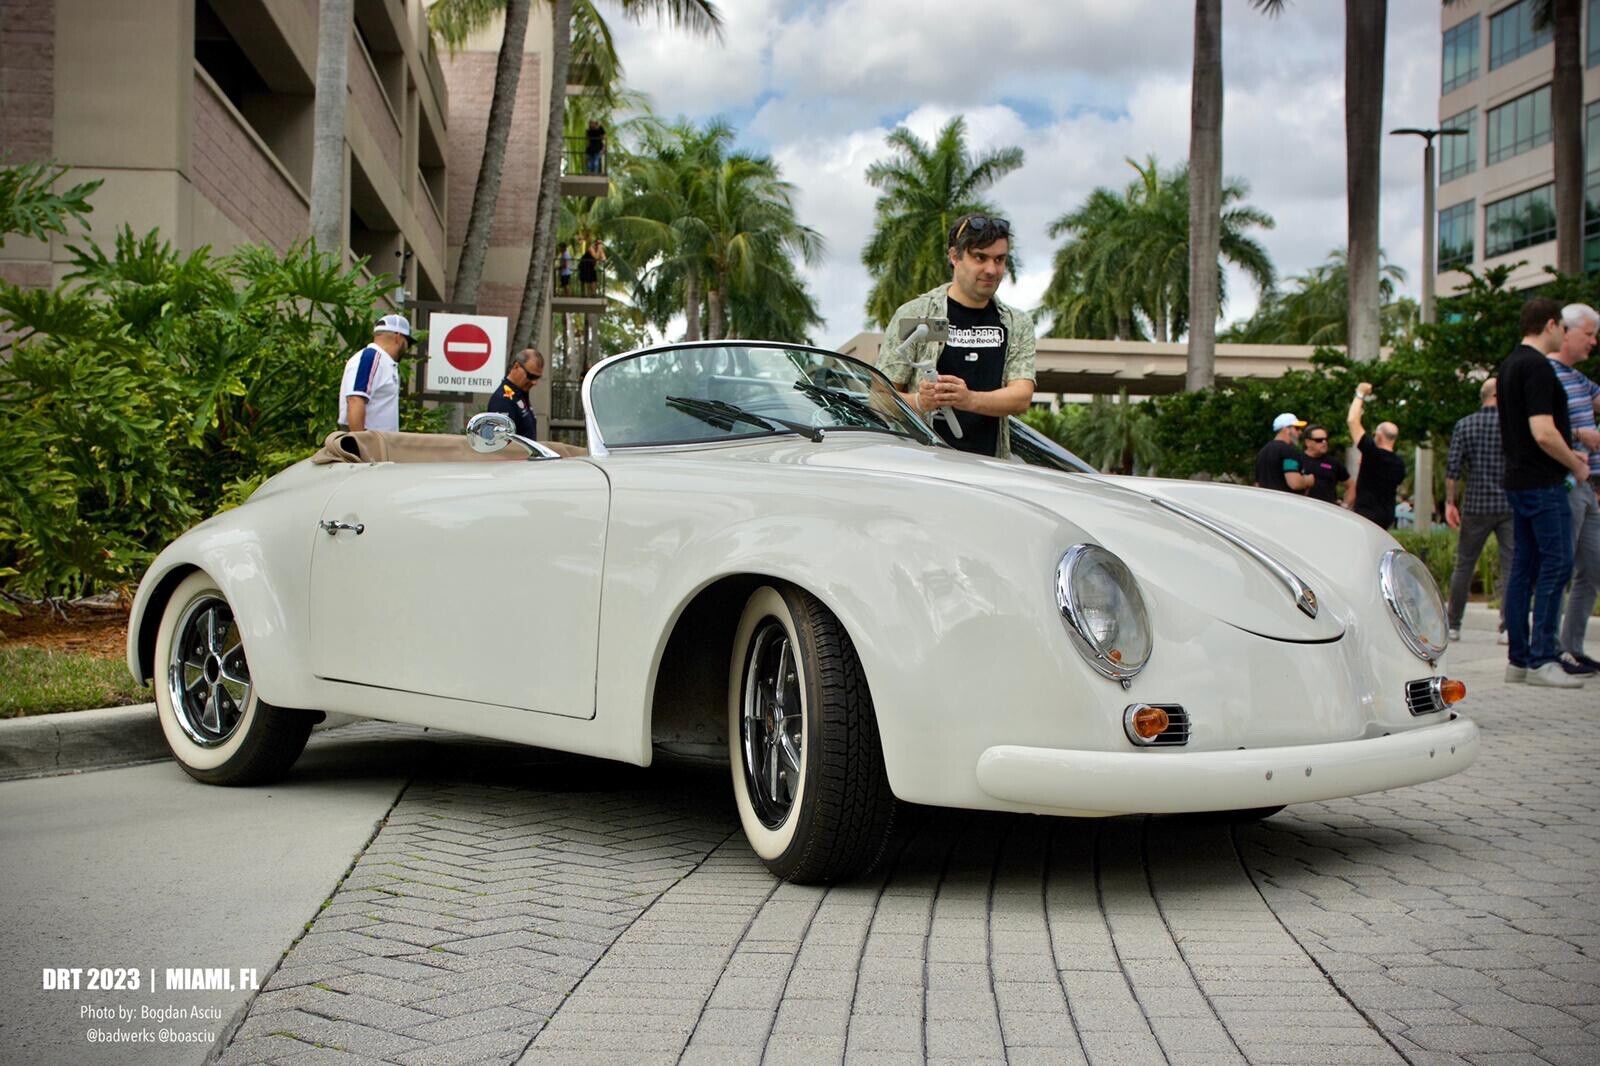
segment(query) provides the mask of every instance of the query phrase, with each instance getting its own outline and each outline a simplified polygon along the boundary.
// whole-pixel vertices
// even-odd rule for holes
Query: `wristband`
[[[1364,403],[1366,398],[1364,394],[1357,392],[1354,397],[1355,400]]]

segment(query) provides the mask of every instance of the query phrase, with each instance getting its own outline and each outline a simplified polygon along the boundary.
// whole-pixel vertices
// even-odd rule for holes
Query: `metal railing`
[[[562,164],[562,172],[564,176],[584,176],[603,177],[607,175],[607,150],[603,142],[599,146],[597,151],[591,151],[587,137],[566,138]]]
[[[593,280],[586,280],[588,272],[580,255],[570,255],[565,259],[559,255],[554,259],[552,273],[553,295],[563,297],[603,298],[606,290],[606,264],[604,260],[592,261]]]

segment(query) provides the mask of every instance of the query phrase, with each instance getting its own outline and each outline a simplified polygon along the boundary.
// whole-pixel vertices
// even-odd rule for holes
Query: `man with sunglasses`
[[[1307,496],[1335,505],[1339,503],[1339,485],[1349,480],[1348,470],[1339,460],[1329,455],[1330,441],[1328,428],[1318,424],[1312,424],[1306,428],[1303,439],[1305,460],[1301,465],[1301,472],[1313,477],[1313,483],[1307,491]]]
[[[511,416],[517,434],[531,440],[537,439],[537,421],[529,396],[529,391],[541,379],[545,363],[543,355],[536,349],[531,347],[523,350],[514,357],[506,375],[489,401],[487,411],[491,413],[502,413]]]
[[[1007,220],[974,213],[961,216],[949,230],[946,249],[953,279],[901,305],[888,323],[880,369],[901,392],[907,403],[927,417],[939,406],[953,409],[962,434],[954,437],[944,419],[931,419],[931,424],[946,442],[963,451],[1003,458],[1010,456],[1007,416],[1024,412],[1032,401],[1035,378],[1035,333],[1030,316],[999,301],[995,293],[1008,268],[1010,231]],[[950,325],[947,343],[898,344],[902,321],[920,318],[946,319]],[[937,379],[918,382],[914,363],[936,359]]]

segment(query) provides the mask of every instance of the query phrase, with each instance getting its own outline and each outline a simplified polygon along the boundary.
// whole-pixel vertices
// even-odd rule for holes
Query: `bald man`
[[[1381,422],[1373,434],[1368,435],[1363,426],[1364,407],[1373,390],[1371,383],[1361,382],[1358,387],[1347,414],[1347,425],[1360,456],[1357,474],[1346,493],[1345,506],[1387,530],[1395,525],[1396,491],[1407,475],[1405,461],[1395,453],[1399,428],[1392,422]]]

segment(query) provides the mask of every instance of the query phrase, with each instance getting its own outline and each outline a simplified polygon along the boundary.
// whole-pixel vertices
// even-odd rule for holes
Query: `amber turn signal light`
[[[1141,739],[1150,740],[1158,736],[1168,728],[1170,721],[1167,711],[1159,707],[1143,706],[1133,713],[1131,722],[1134,733]]]
[[[1440,701],[1446,706],[1452,705],[1464,699],[1467,693],[1465,682],[1457,679],[1446,679],[1441,682],[1438,689]]]

